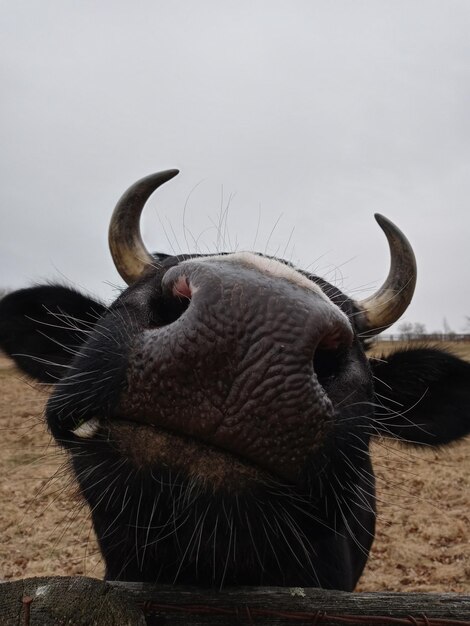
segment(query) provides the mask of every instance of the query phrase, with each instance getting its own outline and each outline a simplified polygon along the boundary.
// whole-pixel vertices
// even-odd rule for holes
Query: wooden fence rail
[[[335,626],[348,625],[352,626],[401,624],[411,626],[470,626],[470,597],[456,594],[384,593],[350,593],[304,588],[241,587],[227,588],[221,591],[197,588],[114,582],[109,583],[85,577],[44,577],[7,582],[0,585],[0,625],[5,626],[128,626],[211,625],[216,626],[264,624],[280,626],[309,625]]]

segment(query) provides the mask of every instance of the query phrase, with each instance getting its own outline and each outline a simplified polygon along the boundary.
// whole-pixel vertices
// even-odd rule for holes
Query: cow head
[[[409,350],[376,362],[366,359],[364,340],[394,323],[411,301],[416,275],[414,256],[406,237],[385,217],[375,216],[390,243],[391,269],[383,287],[365,301],[354,301],[328,283],[281,260],[249,252],[171,256],[149,254],[142,243],[139,228],[140,213],[151,192],[178,173],[173,170],[146,177],[131,187],[118,202],[110,227],[110,248],[117,267],[128,286],[109,308],[63,286],[41,286],[9,294],[0,304],[0,344],[26,373],[55,386],[46,409],[47,424],[58,443],[67,449],[81,491],[88,502],[109,577],[114,579],[215,584],[314,585],[352,590],[362,570],[373,538],[375,517],[374,478],[369,456],[369,443],[373,434],[394,437],[413,444],[441,445],[465,435],[470,429],[468,416],[470,365],[446,353],[431,349]]]

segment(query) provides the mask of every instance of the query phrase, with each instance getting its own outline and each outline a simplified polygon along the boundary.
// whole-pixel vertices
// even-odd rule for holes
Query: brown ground
[[[470,593],[470,438],[439,452],[410,450],[383,440],[375,444],[373,449],[374,463],[378,479],[379,522],[375,544],[365,573],[360,582],[359,590],[452,591]],[[0,357],[0,534],[2,541],[0,548],[0,579],[11,579],[37,575],[66,575],[85,574],[101,578],[103,571],[87,512],[73,494],[68,472],[64,468],[64,458],[51,441],[42,423],[41,414],[46,394],[23,379],[4,358]],[[456,347],[465,356],[465,345]],[[469,344],[466,357],[470,358]]]

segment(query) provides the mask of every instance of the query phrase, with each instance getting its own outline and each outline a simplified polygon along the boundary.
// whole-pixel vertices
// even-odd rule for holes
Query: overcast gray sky
[[[470,132],[470,2],[466,0],[285,0],[112,1],[14,0],[0,4],[1,114],[1,173],[0,286],[15,288],[50,279],[70,282],[110,301],[121,282],[107,250],[107,227],[113,207],[123,190],[142,175],[177,166],[182,173],[158,192],[145,213],[144,236],[149,249],[165,251],[214,251],[218,248],[258,249],[283,256],[326,277],[348,293],[362,298],[383,281],[389,267],[386,241],[372,216],[377,210],[390,218],[407,234],[417,253],[419,272],[416,295],[404,319],[425,322],[429,331],[441,328],[444,316],[454,330],[462,330],[469,312]],[[228,205],[222,243],[216,229]]]

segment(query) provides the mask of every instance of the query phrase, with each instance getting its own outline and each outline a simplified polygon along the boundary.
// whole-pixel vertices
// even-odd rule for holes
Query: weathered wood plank
[[[67,624],[78,626],[144,626],[146,617],[147,626],[190,625],[210,625],[215,626],[264,624],[276,626],[310,625],[351,626],[402,624],[408,626],[470,626],[470,597],[456,594],[382,593],[348,593],[307,588],[239,587],[220,591],[182,586],[169,586],[115,582],[107,583],[100,580],[78,577],[44,577],[27,579],[0,584],[0,625],[52,626]]]
[[[454,619],[470,625],[470,597],[457,594],[385,593],[350,593],[304,588],[243,587],[229,588],[219,591],[187,587],[155,586],[138,583],[113,583],[114,587],[126,589],[140,606],[147,602],[148,621],[150,625],[170,624],[217,625],[258,623],[280,626],[315,623],[332,625],[373,623],[377,625],[394,623],[391,618],[403,618],[402,623],[417,624],[410,616],[423,625],[427,624],[424,615],[430,624],[443,624]],[[382,616],[386,619],[365,621],[363,617]],[[337,617],[327,621],[324,614]]]

